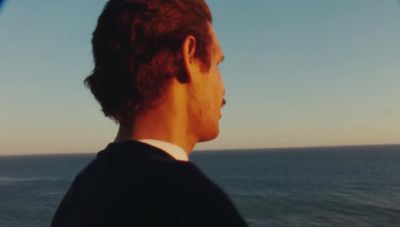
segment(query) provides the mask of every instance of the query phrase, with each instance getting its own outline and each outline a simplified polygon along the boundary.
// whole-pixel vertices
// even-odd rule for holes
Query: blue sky
[[[214,141],[198,145],[195,149],[215,149],[379,144],[400,144],[400,44],[400,3],[396,0],[340,0],[332,1],[310,0],[240,0],[208,0],[214,16],[214,25],[227,58],[221,66],[227,92],[228,105],[223,110],[224,114],[221,124],[221,135]],[[4,3],[0,13],[0,154],[95,152],[113,140],[118,126],[103,116],[98,105],[82,82],[92,69],[90,37],[105,1],[66,1],[34,0],[16,1],[9,0]]]

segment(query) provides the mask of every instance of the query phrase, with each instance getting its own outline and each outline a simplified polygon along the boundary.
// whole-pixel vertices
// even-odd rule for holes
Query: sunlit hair
[[[181,54],[181,49],[185,38],[191,34],[197,39],[195,56],[202,62],[203,70],[209,70],[210,62],[211,37],[209,31],[209,24],[213,21],[207,4],[202,0],[110,0],[106,5],[98,20],[97,26],[93,34],[92,41],[94,61],[94,70],[84,81],[100,104],[105,115],[119,122],[131,121],[131,116],[147,108],[162,95],[170,79],[175,77],[184,83],[186,75]]]

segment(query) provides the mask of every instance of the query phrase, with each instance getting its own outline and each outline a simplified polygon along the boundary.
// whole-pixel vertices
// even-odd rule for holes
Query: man
[[[93,72],[85,81],[100,104],[105,115],[119,123],[119,130],[114,142],[110,144],[77,176],[58,209],[52,222],[52,227],[103,226],[169,226],[173,227],[208,226],[247,226],[225,193],[187,159],[196,143],[214,139],[219,133],[218,123],[221,116],[221,109],[224,103],[224,88],[218,66],[224,59],[223,53],[211,24],[212,20],[208,7],[203,0],[111,0],[106,5],[100,17],[92,40],[95,65]]]

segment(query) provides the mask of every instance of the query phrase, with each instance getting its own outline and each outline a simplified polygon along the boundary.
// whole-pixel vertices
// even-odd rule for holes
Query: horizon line
[[[319,149],[340,148],[363,147],[381,147],[400,146],[400,142],[399,144],[365,144],[343,145],[330,145],[318,146],[320,145],[312,146],[299,146],[277,147],[268,147],[238,148],[234,148],[212,149],[195,149],[190,153],[197,152],[205,152],[209,153],[214,152],[221,152],[228,151],[232,152],[247,151],[275,150],[286,150],[309,149]],[[5,157],[29,156],[53,156],[83,155],[90,155],[97,154],[100,150],[94,153],[90,152],[75,152],[67,153],[63,152],[57,153],[28,153],[6,154],[0,154],[0,158]]]

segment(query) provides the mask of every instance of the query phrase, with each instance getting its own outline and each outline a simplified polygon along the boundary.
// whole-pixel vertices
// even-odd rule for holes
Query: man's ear
[[[195,58],[196,48],[196,38],[190,35],[185,38],[182,48],[182,53],[183,63],[185,75],[179,75],[179,80],[184,83],[190,82],[193,80],[193,76],[199,71],[199,63],[197,59]]]

